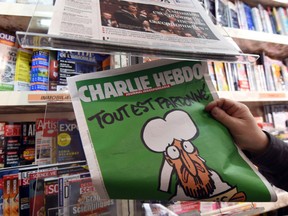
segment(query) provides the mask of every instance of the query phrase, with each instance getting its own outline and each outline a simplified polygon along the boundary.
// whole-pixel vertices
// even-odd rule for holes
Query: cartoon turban
[[[152,151],[160,153],[165,151],[168,146],[172,144],[174,139],[181,141],[185,140],[189,140],[198,136],[198,130],[196,126],[190,116],[184,111],[176,110],[177,111],[172,111],[168,113],[164,119],[160,118],[150,119],[144,127],[142,133],[142,139],[145,145]],[[165,160],[161,170],[159,190],[164,191],[168,191],[170,183],[169,182],[172,174],[173,168],[169,165],[167,161]]]
[[[176,110],[168,113],[164,119],[158,118],[153,119],[148,122],[145,127],[142,134],[142,138],[146,146],[151,150],[155,152],[164,152],[168,145],[172,144],[174,139],[183,140],[189,140],[196,137],[198,134],[197,128],[189,115],[185,111]]]

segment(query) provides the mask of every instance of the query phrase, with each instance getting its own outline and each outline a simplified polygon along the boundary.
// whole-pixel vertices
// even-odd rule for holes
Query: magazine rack
[[[30,96],[30,103],[37,103],[41,102],[46,104],[44,118],[36,120],[36,155],[35,162],[38,166],[29,168],[26,172],[21,172],[21,182],[25,181],[25,177],[29,178],[29,187],[30,215],[37,215],[42,213],[48,216],[59,215],[70,215],[74,214],[78,215],[87,213],[92,214],[125,215],[122,211],[129,208],[129,204],[125,201],[107,200],[100,200],[92,184],[84,155],[84,160],[66,160],[65,157],[71,157],[80,152],[62,149],[74,140],[78,141],[74,135],[68,132],[72,130],[75,118],[68,93],[56,94],[50,94],[43,92],[43,94],[38,94],[36,99]],[[21,215],[25,215],[27,208],[24,198],[20,204],[22,210],[19,209]],[[65,132],[60,132],[61,121],[67,121]],[[63,146],[57,145],[62,142]],[[64,110],[60,107],[66,107]]]
[[[80,37],[78,36],[66,34],[62,35],[51,33],[48,30],[51,26],[52,19],[55,8],[48,12],[46,7],[37,3],[35,11],[31,19],[30,23],[26,32],[16,32],[18,41],[21,46],[25,48],[45,49],[54,50],[61,50],[80,51],[115,54],[126,54],[140,57],[151,56],[159,58],[189,60],[215,60],[235,62],[241,62],[245,63],[254,62],[258,59],[258,55],[248,54],[243,53],[238,46],[223,28],[219,26],[215,26],[211,20],[201,20],[204,26],[202,35],[193,36],[193,39],[182,36],[173,37],[172,39],[161,33],[146,33],[148,36],[137,41],[123,38],[112,39],[107,36],[99,38],[87,36]],[[217,37],[213,38],[213,33],[217,34],[219,33],[224,39],[223,43],[218,48],[212,45],[214,43],[218,43]],[[152,34],[157,35],[158,39],[153,41],[148,39]],[[133,34],[133,31],[125,30],[125,35]],[[211,44],[204,49],[201,46],[205,46],[206,42]],[[229,49],[224,48],[228,44],[232,51],[228,51]],[[163,43],[161,37],[169,41]],[[183,19],[193,18],[191,14],[191,17],[184,17]],[[205,39],[201,39],[200,37],[206,37]],[[176,44],[173,40],[178,40]],[[143,33],[134,31],[138,34]],[[187,44],[187,40],[191,40]]]
[[[141,49],[139,49],[139,45],[120,41],[115,42],[111,41],[95,39],[86,39],[48,34],[48,26],[43,28],[43,24],[51,21],[52,11],[44,15],[41,11],[44,7],[40,4],[36,6],[35,14],[32,18],[29,26],[26,32],[17,32],[17,38],[20,45],[25,48],[56,50],[82,51],[109,54],[122,54],[140,57],[151,56],[159,58],[190,60],[216,60],[247,63],[255,62],[259,56],[242,53],[241,51],[224,29],[218,27],[218,29],[227,41],[235,46],[235,52],[229,54],[218,52],[214,50],[210,52],[202,52],[198,50],[188,50],[182,47],[174,47],[162,45],[155,46],[148,43],[140,45]],[[161,205],[160,203],[152,206],[148,204],[143,206],[140,201],[125,200],[111,200],[105,201],[101,200],[97,201],[93,200],[80,205],[76,204],[74,206],[69,204],[59,207],[59,202],[56,206],[47,209],[47,215],[55,215],[55,211],[60,215],[64,215],[63,209],[71,207],[84,208],[84,205],[93,205],[97,204],[97,207],[105,207],[99,210],[100,211],[106,212],[110,215],[130,215],[130,213],[137,213],[141,212],[143,207],[147,207],[144,211],[148,212],[151,207],[160,209],[170,215],[178,215]],[[48,99],[45,111],[44,121],[50,118],[54,118],[58,115],[59,118],[66,117],[70,119],[75,119],[72,107],[63,116],[63,110],[57,110],[62,113],[60,115],[55,108],[64,103],[67,104],[66,102],[71,103],[69,100],[64,102],[60,100]],[[249,203],[249,209],[255,213],[259,210]],[[40,149],[39,159],[44,159],[45,154]],[[38,178],[36,180],[36,184],[40,185],[42,180]],[[54,160],[53,163],[54,168],[58,165]],[[216,210],[215,214],[221,213],[221,210]],[[49,93],[45,93],[49,99]],[[59,180],[57,178],[50,180]],[[39,166],[38,170],[43,167]],[[96,196],[93,191],[92,195]]]

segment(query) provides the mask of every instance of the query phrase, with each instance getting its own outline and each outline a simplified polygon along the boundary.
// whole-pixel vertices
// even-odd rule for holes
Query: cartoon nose
[[[185,151],[181,150],[181,154],[180,157],[183,164],[190,173],[193,176],[197,176],[197,170],[193,161],[190,155],[188,155]]]

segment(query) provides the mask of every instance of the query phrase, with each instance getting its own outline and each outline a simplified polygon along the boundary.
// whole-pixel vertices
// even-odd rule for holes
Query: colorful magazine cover
[[[110,215],[113,208],[114,202],[113,200],[101,200],[94,186],[90,177],[86,178],[81,178],[67,180],[67,184],[68,189],[67,190],[68,192],[65,197],[68,201],[66,206],[63,208],[67,211],[64,211],[64,215],[82,216],[95,215]]]
[[[89,172],[83,173],[74,174],[63,176],[58,178],[58,187],[59,185],[58,194],[58,200],[59,214],[62,215],[69,215],[69,208],[70,210],[69,203],[69,198],[70,194],[69,189],[69,181],[72,180],[81,179],[90,177],[90,173]]]
[[[19,156],[21,143],[21,123],[14,122],[10,122],[4,125],[4,134],[5,150],[4,167],[14,167],[19,165],[19,160],[20,160]]]
[[[18,216],[19,214],[19,185],[18,181],[19,177],[18,178],[18,173],[17,173],[10,176],[11,183],[10,188],[9,202],[10,208],[10,215],[8,216]]]
[[[55,178],[51,177],[53,178],[48,178],[44,179],[44,195],[45,195],[44,200],[45,206],[44,204],[45,210],[45,215],[48,216],[54,216],[58,215],[58,178],[54,177]]]
[[[14,89],[15,68],[16,62],[17,49],[14,45],[15,41],[15,36],[11,36],[11,40],[10,41],[10,36],[8,40],[4,39],[3,41],[0,37],[0,66],[1,64],[0,71],[0,91],[13,91]],[[0,33],[1,34],[0,36],[5,33]],[[7,34],[4,35],[8,36]]]
[[[32,164],[35,160],[35,143],[36,127],[35,129],[36,123],[34,122],[22,122],[21,125],[21,143],[19,155],[20,161],[19,160],[19,165],[28,165]]]
[[[49,118],[43,119],[45,118],[39,118],[41,119],[36,119],[36,125],[35,146],[35,152],[36,156],[35,159],[35,163],[38,165],[48,164],[55,163],[56,161],[56,154],[57,136],[58,120],[60,119]]]
[[[38,169],[35,165],[34,167],[23,168],[23,169],[19,171],[19,209],[20,215],[30,215],[30,210],[29,193],[29,184],[30,182],[29,175],[38,171]]]
[[[82,75],[68,79],[68,84],[86,157],[91,175],[97,191],[102,199],[174,200],[231,201],[268,201],[275,200],[276,196],[271,186],[252,164],[236,146],[228,130],[221,124],[204,111],[205,106],[217,97],[216,92],[210,79],[207,63],[198,61],[166,61],[162,60],[119,69]]]
[[[18,188],[13,189],[13,181],[15,184],[15,178],[17,179],[18,177],[18,169],[7,169],[9,170],[2,171],[0,174],[0,176],[2,176],[3,188],[3,192],[2,196],[3,196],[2,202],[3,200],[2,210],[3,216],[12,216],[18,215],[18,205],[11,201],[13,199],[15,199],[15,201],[19,202],[18,197],[18,191],[17,193]],[[16,180],[16,183],[17,185],[17,181]]]
[[[79,132],[76,120],[60,120],[58,123],[57,147],[57,162],[60,163],[66,162],[73,161],[85,160],[85,157]]]
[[[4,183],[4,176],[9,175],[15,174],[19,171],[16,169],[8,168],[10,169],[2,169],[0,172],[0,215],[4,215],[4,199],[5,197],[6,211],[7,209],[7,200],[9,200],[9,196],[7,194],[7,181],[6,179]],[[4,193],[4,188],[5,190],[5,196]],[[10,207],[9,210],[10,212]]]
[[[44,196],[45,198],[44,189],[44,179],[50,177],[56,177],[57,175],[57,170],[55,169],[53,170],[47,170],[39,172],[34,173],[30,173],[29,176],[30,181],[29,184],[29,191],[30,211],[30,216],[45,215],[45,211]]]

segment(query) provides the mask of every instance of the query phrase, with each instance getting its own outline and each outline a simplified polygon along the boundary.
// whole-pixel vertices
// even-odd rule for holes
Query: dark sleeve
[[[266,177],[268,181],[277,187],[282,189],[288,191],[288,144],[281,140],[273,136],[266,132],[265,132],[269,139],[269,145],[267,150],[261,154],[256,156],[248,153],[247,155],[250,159],[258,168],[260,172],[261,173]]]

